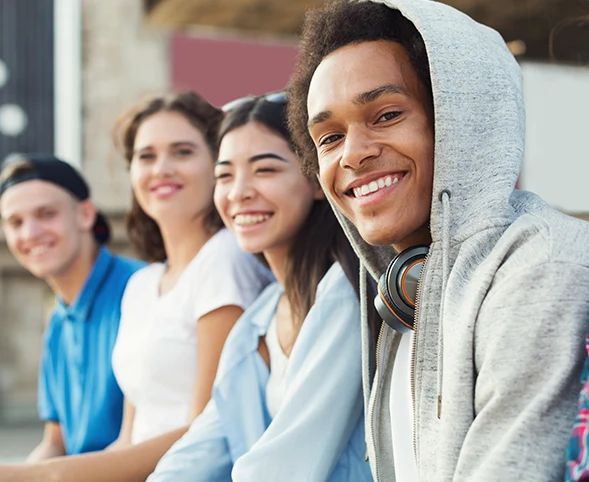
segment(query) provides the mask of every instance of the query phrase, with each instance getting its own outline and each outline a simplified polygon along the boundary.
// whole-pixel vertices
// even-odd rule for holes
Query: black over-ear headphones
[[[396,256],[388,266],[386,271],[380,278],[378,285],[378,293],[374,301],[377,312],[386,323],[398,332],[403,333],[413,330],[418,280],[429,249],[427,246],[417,246],[406,249]]]

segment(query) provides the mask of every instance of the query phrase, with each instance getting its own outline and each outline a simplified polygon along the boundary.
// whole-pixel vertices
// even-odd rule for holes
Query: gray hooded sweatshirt
[[[421,288],[417,308],[411,371],[414,418],[414,446],[420,482],[562,481],[564,475],[566,447],[575,415],[584,355],[583,340],[589,328],[589,224],[557,212],[532,193],[514,190],[523,156],[525,123],[520,70],[499,34],[446,5],[427,0],[381,0],[411,20],[424,38],[429,58],[435,111],[435,163],[430,228],[433,242],[421,278]],[[384,324],[374,349],[364,322],[364,375],[367,450],[375,481],[395,481],[389,407],[391,375],[400,335]],[[363,264],[374,279],[378,279],[396,253],[389,247],[373,247],[363,241],[354,227],[340,213],[339,217]],[[366,304],[373,301],[364,298],[363,314],[366,318]],[[555,176],[560,175],[555,158]]]

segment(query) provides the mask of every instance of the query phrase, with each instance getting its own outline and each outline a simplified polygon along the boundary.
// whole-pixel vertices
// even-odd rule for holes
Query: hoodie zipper
[[[374,449],[375,455],[374,453],[375,477],[375,482],[380,482],[379,472],[379,468],[377,452],[376,447],[375,424],[374,420],[375,416],[374,404],[376,403],[377,398],[377,394],[375,393],[370,422],[371,424],[371,429],[372,441]],[[375,374],[378,374],[380,351],[381,340],[383,335],[384,327],[384,322],[383,322],[379,331],[376,344],[376,361]],[[376,390],[378,390],[378,379],[377,381]]]
[[[414,315],[414,330],[411,351],[410,387],[411,387],[412,404],[413,412],[413,432],[412,436],[413,442],[414,456],[417,463],[417,453],[416,434],[417,428],[416,405],[415,401],[416,397],[415,388],[416,351],[417,337],[417,333],[419,321],[419,313],[421,289],[422,281],[424,277],[430,253],[429,251],[425,256],[423,267],[419,276],[416,289],[416,303]]]

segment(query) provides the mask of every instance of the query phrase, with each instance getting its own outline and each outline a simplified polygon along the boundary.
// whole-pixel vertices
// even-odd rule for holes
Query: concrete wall
[[[520,183],[522,188],[537,193],[553,206],[568,213],[589,213],[589,68],[535,63],[523,63],[524,90],[527,116],[527,139],[525,159]]]

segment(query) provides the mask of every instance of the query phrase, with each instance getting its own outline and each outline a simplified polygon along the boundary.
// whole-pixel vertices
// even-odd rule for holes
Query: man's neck
[[[74,302],[79,295],[92,271],[99,252],[99,248],[93,240],[91,242],[85,243],[79,255],[62,275],[47,279],[47,282],[56,296],[62,299],[65,304],[69,306]]]

